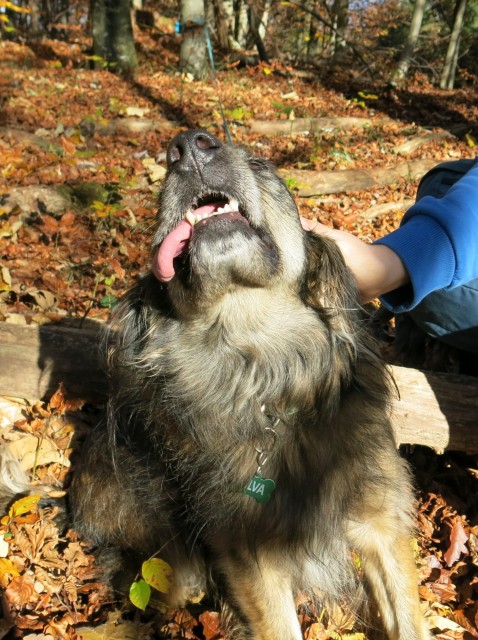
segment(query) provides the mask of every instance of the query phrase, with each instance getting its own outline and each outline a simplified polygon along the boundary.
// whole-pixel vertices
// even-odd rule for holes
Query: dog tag
[[[245,494],[253,498],[260,503],[267,503],[270,499],[271,495],[275,488],[275,482],[271,479],[265,479],[259,475],[255,475],[250,481],[248,485],[244,490]]]

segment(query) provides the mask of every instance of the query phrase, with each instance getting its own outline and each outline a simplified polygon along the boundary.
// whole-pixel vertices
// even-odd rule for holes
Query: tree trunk
[[[417,44],[422,24],[427,0],[416,0],[407,38],[405,45],[396,69],[393,75],[393,83],[398,84],[404,80],[407,76],[415,48]]]
[[[232,12],[232,5],[230,0],[226,2],[223,0],[212,0],[212,4],[216,29],[216,33],[220,49],[227,52],[230,48],[230,36],[232,35],[233,25],[231,18]]]
[[[106,63],[110,66],[111,70],[123,73],[131,72],[137,65],[137,61],[132,28],[129,0],[92,0],[92,13],[91,20],[93,40],[93,49],[94,55],[100,58],[96,66],[102,66]]]
[[[249,24],[251,33],[261,61],[269,62],[269,58],[263,41],[259,31],[259,25],[257,24],[257,20],[254,8],[251,3],[249,6]]]
[[[101,326],[92,321],[86,320],[82,323],[35,326],[18,326],[0,323],[0,396],[10,396],[34,401],[41,397],[50,397],[61,381],[70,396],[103,403],[108,396],[108,382],[102,367],[99,346],[101,342]],[[449,449],[474,454],[478,453],[478,430],[475,425],[478,408],[478,378],[422,372],[414,369],[395,366],[391,368],[399,392],[392,400],[392,423],[397,444],[404,443],[425,445],[439,452]]]
[[[35,39],[39,39],[46,35],[44,26],[43,21],[43,4],[40,0],[31,3],[29,9],[30,7],[30,12],[29,16],[30,22],[29,34],[30,38]],[[22,14],[18,14],[19,18]]]
[[[207,49],[205,29],[205,7],[204,0],[181,0],[181,10],[182,40],[180,54],[180,67],[183,72],[191,74],[196,79],[204,79],[207,74]]]
[[[348,21],[349,7],[349,0],[334,0],[332,8],[332,17],[334,29],[331,35],[331,57],[333,63],[337,63],[344,52],[346,43],[345,34]]]
[[[270,15],[271,4],[272,4],[271,0],[266,0],[263,7],[262,11],[262,15],[258,27],[259,35],[263,40],[265,39]]]
[[[249,31],[248,8],[247,3],[243,0],[234,0],[234,12],[235,16],[234,37],[235,40],[243,50],[247,47],[247,39]]]
[[[453,89],[458,59],[460,38],[463,25],[467,2],[467,0],[457,0],[455,8],[455,14],[453,27],[451,33],[444,66],[440,81],[440,88],[445,89]]]

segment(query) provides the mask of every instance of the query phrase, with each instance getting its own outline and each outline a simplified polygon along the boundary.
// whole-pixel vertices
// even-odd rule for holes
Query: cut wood
[[[107,382],[101,366],[102,358],[101,324],[88,320],[83,323],[19,326],[0,323],[0,395],[26,398],[31,401],[50,395],[61,381],[71,395],[96,402],[103,402],[107,395]],[[441,452],[446,449],[478,454],[478,379],[466,376],[457,376],[423,372],[413,369],[395,366],[391,368],[400,394],[393,401],[393,423],[397,444],[420,444]]]
[[[320,117],[318,118],[299,118],[284,120],[252,120],[248,123],[251,132],[269,136],[278,135],[289,136],[341,129],[363,128],[379,126],[392,122],[390,118],[385,117],[375,118],[343,117]]]
[[[390,202],[374,205],[366,210],[360,213],[360,217],[365,220],[370,220],[375,218],[379,216],[383,216],[398,211],[402,211],[404,212],[413,205],[415,201],[411,199],[405,199],[398,202]]]
[[[0,322],[0,396],[8,396],[22,398],[32,401],[50,396],[62,381],[70,395],[100,403],[105,399],[107,392],[106,376],[102,368],[101,345],[102,324],[88,320],[82,322],[78,319],[75,323],[56,323],[41,325],[17,325]]]
[[[429,132],[415,137],[395,147],[393,151],[396,154],[404,156],[409,155],[423,146],[431,142],[440,141],[449,138],[455,139],[454,135],[446,131],[440,132]]]
[[[407,178],[413,181],[417,181],[428,171],[443,160],[424,159],[422,160],[414,160],[389,167],[377,167],[369,170],[361,169],[355,169],[324,171],[317,171],[290,169],[280,169],[278,173],[289,182],[292,189],[297,190],[299,196],[308,197],[343,192],[350,192],[362,190],[369,190],[375,187],[388,185],[396,182],[401,178]]]
[[[392,372],[398,388],[399,396],[393,403],[393,423],[397,444],[414,444],[425,445],[440,453],[446,450],[463,451],[472,454],[478,453],[478,378],[467,376],[431,373],[393,365]]]

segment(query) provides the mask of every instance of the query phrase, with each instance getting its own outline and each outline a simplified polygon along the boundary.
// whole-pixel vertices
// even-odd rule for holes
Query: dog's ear
[[[332,239],[309,232],[305,232],[306,257],[307,261],[301,288],[301,298],[305,305],[315,310],[329,332],[329,339],[333,341],[346,360],[355,360],[359,352],[363,354],[371,352],[366,346],[366,339],[364,335],[363,310],[360,304],[359,296],[352,273],[348,268],[338,247]]]
[[[168,295],[166,285],[158,281],[153,275],[149,274],[141,279],[133,286],[113,312],[109,328],[109,341],[112,346],[109,350],[109,365],[134,359],[138,357],[149,337],[149,331],[153,325],[157,327],[164,318],[174,316],[174,311]]]
[[[330,238],[310,232],[305,232],[305,240],[307,264],[303,278],[301,292],[302,299],[306,305],[320,311],[342,312],[358,311],[360,306],[358,292],[352,275],[345,263],[341,253],[335,242]]]

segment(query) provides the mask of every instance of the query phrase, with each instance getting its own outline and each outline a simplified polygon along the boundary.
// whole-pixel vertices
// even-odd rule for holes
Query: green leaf
[[[39,501],[41,499],[41,495],[36,494],[32,494],[20,499],[13,503],[9,510],[8,514],[10,518],[12,518],[23,515],[32,511],[36,509]]]
[[[140,580],[133,582],[130,588],[129,598],[133,605],[140,609],[144,611],[150,600],[151,594],[151,587],[144,580],[140,579]]]
[[[166,562],[158,558],[151,558],[143,563],[142,568],[142,575],[144,579],[150,586],[163,593],[168,593],[172,580],[172,575],[173,571],[170,565]]]
[[[291,177],[289,178],[285,178],[285,183],[288,189],[291,191],[297,188],[298,182],[296,178],[295,177]]]
[[[294,108],[292,105],[286,105],[280,102],[274,101],[272,101],[272,105],[278,112],[283,113],[285,113],[288,117]]]
[[[361,91],[359,91],[358,94],[361,98],[371,100],[378,100],[378,96],[374,94],[368,93]]]
[[[107,308],[111,309],[117,304],[118,300],[115,296],[110,294],[110,295],[105,296],[101,299],[99,305],[103,308]]]

